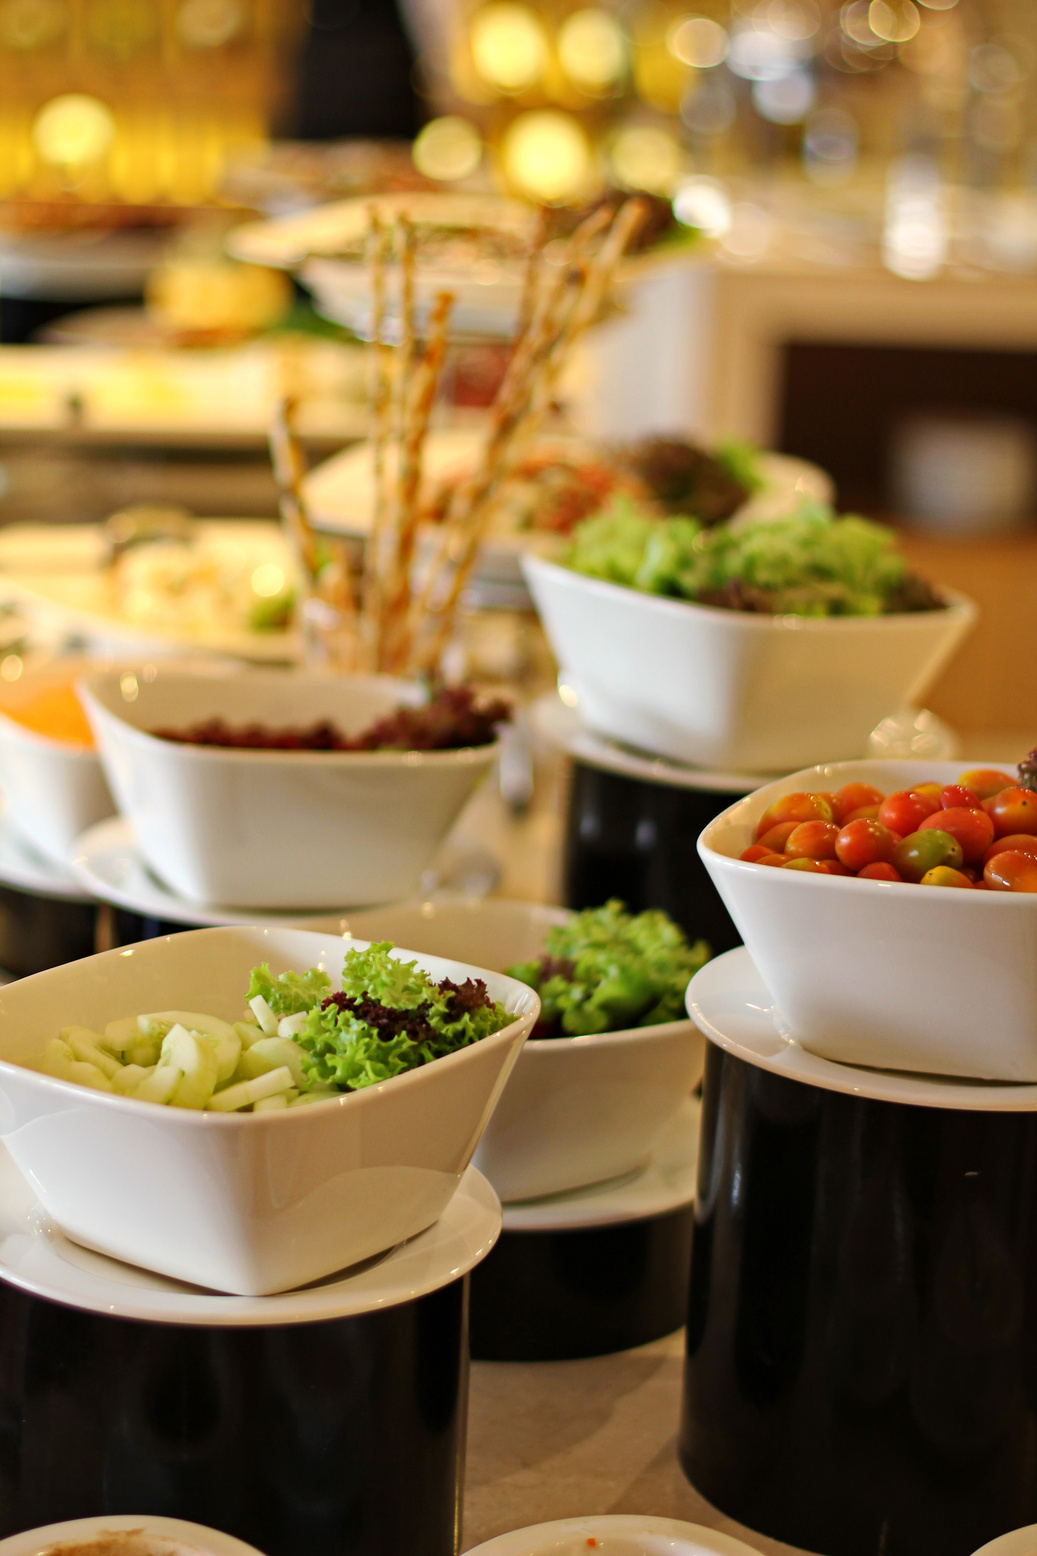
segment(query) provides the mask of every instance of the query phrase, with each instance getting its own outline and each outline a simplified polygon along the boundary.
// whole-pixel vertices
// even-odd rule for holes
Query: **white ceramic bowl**
[[[523,1528],[496,1537],[472,1549],[467,1556],[587,1556],[588,1548],[593,1546],[597,1556],[758,1556],[758,1552],[732,1536],[701,1526],[654,1516],[613,1514],[570,1518]]]
[[[675,760],[727,771],[785,771],[818,760],[858,756],[879,720],[922,697],[976,618],[976,607],[963,596],[946,593],[951,602],[945,610],[866,618],[775,617],[703,606],[649,594],[585,576],[540,558],[524,557],[522,566],[555,656],[578,692],[581,717],[599,733]]]
[[[23,1067],[40,1056],[45,1040],[70,1023],[97,1028],[124,1015],[159,1009],[192,1009],[236,1020],[252,966],[268,960],[274,972],[324,965],[335,984],[345,949],[340,937],[288,929],[226,928],[179,933],[48,970],[0,989],[0,1137],[50,1215],[71,1239],[119,1259],[193,1284],[242,1295],[260,1295],[301,1286],[383,1251],[435,1222],[454,1193],[540,1004],[531,990],[509,978],[436,957],[416,957],[434,979],[480,977],[515,1018],[506,1028],[456,1053],[372,1087],[301,1108],[241,1116],[167,1108],[77,1086]]]
[[[76,1519],[20,1532],[0,1541],[0,1556],[60,1556],[60,1550],[74,1546],[81,1556],[95,1546],[102,1556],[112,1556],[113,1546],[108,1537],[116,1535],[118,1556],[260,1556],[253,1547],[220,1531],[183,1520],[147,1514],[132,1515],[107,1515]]]
[[[42,692],[74,681],[77,676],[96,666],[96,662],[69,659],[25,669],[15,682],[0,681],[0,785],[3,789],[5,818],[30,845],[48,859],[66,866],[76,838],[89,827],[113,813],[115,808],[97,752],[35,732],[10,715]]]
[[[658,1138],[702,1075],[705,1041],[691,1020],[590,1036],[526,1041],[473,1159],[504,1201],[517,1201],[558,1193],[617,1177],[644,1165]],[[366,939],[390,938],[434,954],[462,957],[497,971],[540,955],[547,930],[569,917],[566,911],[537,904],[495,900],[447,900],[405,903],[320,922],[329,928],[339,925]]]
[[[974,1556],[1037,1556],[1037,1525],[1031,1525],[1008,1533],[983,1546]]]
[[[166,884],[189,902],[261,909],[314,909],[393,900],[411,893],[475,785],[495,761],[498,745],[437,752],[360,752],[258,751],[185,745],[156,738],[148,731],[158,727],[182,728],[216,715],[235,725],[258,721],[273,726],[299,725],[330,717],[345,733],[356,733],[403,702],[419,701],[422,693],[411,683],[375,676],[340,677],[297,671],[260,670],[220,675],[171,671],[159,664],[150,680],[109,675],[86,677],[81,689],[107,777],[122,813],[132,823],[141,855]]]
[[[757,820],[778,797],[795,791],[836,790],[849,781],[864,780],[889,793],[926,781],[955,782],[963,763],[875,760],[828,764],[794,773],[738,801],[705,827],[698,844],[700,854],[779,1011],[789,1037],[820,1056],[848,1064],[1014,1082],[1037,1082],[1037,895],[962,891],[768,868],[739,861],[738,854],[753,841]]]

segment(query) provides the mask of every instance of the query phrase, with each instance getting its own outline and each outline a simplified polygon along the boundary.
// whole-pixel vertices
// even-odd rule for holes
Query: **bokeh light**
[[[721,237],[730,230],[732,223],[732,203],[724,186],[717,180],[703,176],[697,176],[682,182],[673,200],[674,215],[681,224],[701,230],[708,237]]]
[[[800,42],[813,38],[821,30],[822,18],[820,10],[814,0],[769,0],[766,10],[766,23],[773,31],[790,40]]]
[[[860,134],[856,120],[846,111],[834,107],[817,110],[807,121],[803,138],[802,154],[805,171],[812,181],[822,185],[833,185],[845,182],[851,177],[858,158]]]
[[[868,19],[872,32],[884,42],[903,43],[909,41],[918,32],[921,22],[920,15],[912,0],[871,0],[868,12]]]
[[[542,77],[548,56],[548,42],[541,20],[531,8],[514,0],[496,0],[475,13],[470,25],[470,46],[475,69],[485,82],[505,92],[519,92],[535,84]]]
[[[557,39],[557,51],[561,66],[571,81],[586,89],[600,91],[614,87],[622,78],[627,64],[625,39],[615,19],[606,11],[596,8],[584,8],[573,13],[561,24]]]
[[[63,0],[2,0],[0,7],[0,42],[7,48],[29,51],[45,47],[62,36],[68,25],[67,7]]]
[[[53,98],[41,108],[33,123],[32,138],[37,154],[45,161],[53,165],[74,168],[85,166],[100,159],[108,150],[114,138],[116,129],[114,116],[105,103],[86,94],[70,93]]]
[[[802,122],[814,106],[817,98],[817,86],[812,73],[807,70],[797,70],[774,80],[755,81],[752,88],[752,98],[754,105],[763,118],[778,124],[792,124]]]
[[[203,50],[224,47],[242,32],[247,21],[242,0],[184,0],[176,15],[176,30],[181,43],[189,48]]]
[[[728,35],[724,28],[710,18],[702,16],[691,16],[677,19],[668,30],[666,42],[671,53],[681,62],[698,69],[710,69],[724,62],[728,52]]]
[[[415,166],[424,176],[437,180],[449,181],[466,178],[476,171],[482,158],[482,142],[478,130],[468,121],[458,116],[447,115],[432,120],[423,127],[413,143],[412,155]]]
[[[672,195],[683,168],[684,158],[681,148],[673,134],[660,126],[645,124],[631,124],[621,128],[616,134],[611,146],[610,159],[617,182],[622,186],[668,197]]]
[[[519,190],[531,198],[548,203],[554,203],[578,197],[586,187],[592,168],[591,149],[582,125],[570,115],[552,110],[535,110],[521,114],[514,119],[506,131],[501,144],[502,163],[507,178]]]

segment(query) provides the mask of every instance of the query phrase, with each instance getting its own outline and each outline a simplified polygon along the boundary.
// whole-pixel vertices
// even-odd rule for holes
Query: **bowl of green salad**
[[[841,516],[815,500],[782,517],[704,525],[697,518],[656,514],[623,497],[579,526],[558,562],[525,557],[523,569],[554,653],[578,697],[581,717],[604,736],[682,762],[726,771],[786,771],[825,760],[851,759],[863,754],[870,732],[884,717],[920,700],[972,625],[977,611],[969,599],[911,575],[892,530],[857,516]]]
[[[578,913],[534,903],[446,898],[366,910],[326,923],[364,937],[397,937],[441,955],[463,955],[518,979],[540,996],[540,1015],[481,1138],[474,1160],[505,1202],[554,1194],[614,1178],[643,1166],[663,1129],[701,1077],[705,1041],[685,1013],[684,996],[689,980],[711,954],[703,940],[690,944],[680,928],[660,911],[629,914],[618,900]]]
[[[436,1222],[455,1190],[540,1007],[536,993],[519,980],[456,961],[299,929],[224,928],[175,934],[51,969],[0,989],[0,1136],[50,1216],[72,1240],[118,1259],[199,1286],[249,1296],[293,1289],[374,1256]]]

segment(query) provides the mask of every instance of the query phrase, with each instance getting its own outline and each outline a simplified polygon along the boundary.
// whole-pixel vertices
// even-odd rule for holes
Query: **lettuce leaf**
[[[275,1014],[281,1017],[308,1011],[322,1000],[331,990],[331,981],[324,971],[313,967],[304,973],[287,971],[275,979],[270,972],[269,964],[262,964],[252,970],[246,999],[250,1000],[258,995],[262,996]]]

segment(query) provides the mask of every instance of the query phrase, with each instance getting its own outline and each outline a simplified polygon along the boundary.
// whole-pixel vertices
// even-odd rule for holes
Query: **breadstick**
[[[386,454],[391,425],[391,351],[385,339],[385,271],[389,252],[390,236],[373,206],[369,216],[367,255],[371,271],[372,307],[370,364],[373,417],[372,455],[373,461],[373,496],[371,526],[366,545],[363,585],[360,654],[366,668],[375,668],[383,609],[381,593],[382,567],[381,555],[388,505]]]
[[[301,488],[305,472],[305,460],[293,430],[295,402],[284,398],[278,403],[269,431],[269,444],[274,475],[278,488],[280,513],[289,540],[296,552],[301,569],[310,585],[315,581],[319,563],[316,537],[306,515]]]

